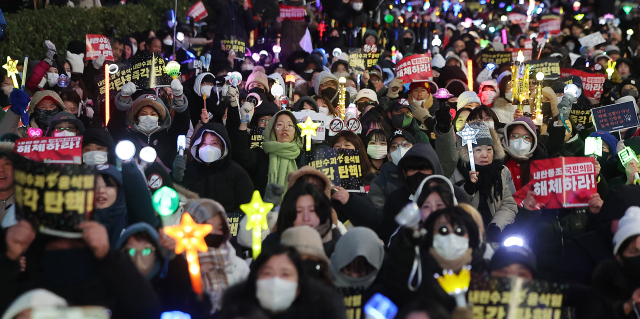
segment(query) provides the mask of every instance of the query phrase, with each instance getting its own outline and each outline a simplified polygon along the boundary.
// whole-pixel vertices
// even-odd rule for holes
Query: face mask
[[[368,145],[367,148],[367,154],[373,159],[383,159],[387,154],[387,146],[379,145]]]
[[[55,73],[47,73],[47,84],[48,82],[49,86],[53,86],[57,85],[57,80],[58,82],[59,75]]]
[[[256,281],[256,297],[263,308],[272,312],[281,312],[289,308],[295,299],[298,286],[298,283],[282,279],[276,276],[268,279],[261,279]]]
[[[251,64],[242,64],[241,69],[241,70],[245,71],[247,70],[251,70],[255,67]]]
[[[403,114],[392,114],[392,118],[391,119],[392,125],[396,128],[404,128],[408,127],[411,123],[413,118],[410,116],[406,114],[402,113]]]
[[[132,55],[135,55],[136,54],[138,49],[137,46],[132,46]]]
[[[138,127],[141,131],[146,132],[150,132],[154,130],[159,126],[158,123],[159,117],[155,116],[141,116],[138,118],[139,122]]]
[[[219,148],[207,145],[208,146],[204,146],[199,149],[199,156],[201,160],[202,160],[206,163],[210,163],[220,159],[221,155],[221,151]]]
[[[522,138],[519,138],[515,140],[511,140],[510,139],[508,148],[511,154],[514,156],[520,157],[523,156],[531,150],[531,142],[526,141]]]
[[[413,191],[415,193],[422,182],[428,175],[421,172],[418,172],[410,176],[406,177],[407,182]]]
[[[390,155],[393,163],[397,166],[399,162],[409,149],[410,148],[400,147],[399,148],[392,152]]]
[[[426,100],[426,99],[424,100],[414,100],[413,105],[416,107],[422,107],[422,105]]]
[[[637,99],[638,95],[638,93],[637,91],[632,89],[630,89],[623,91],[621,94],[622,97],[627,96],[631,96]]]
[[[622,262],[622,271],[625,277],[635,282],[640,282],[640,256],[632,257],[625,257],[621,256]]]
[[[349,94],[350,99],[353,100],[357,95],[357,91],[354,87],[348,86],[344,88]],[[353,102],[352,100],[351,102]]]
[[[433,235],[433,247],[440,257],[446,260],[455,260],[462,256],[469,248],[469,239],[464,237],[453,234],[444,235],[438,234]]]
[[[207,247],[218,248],[224,243],[224,235],[216,234],[209,234],[204,237],[204,240],[207,245]]]
[[[205,86],[201,86],[200,92],[200,96],[204,96],[206,94],[207,97],[209,97],[211,96],[211,92],[213,88],[213,86],[209,85],[203,85]]]
[[[512,92],[507,92],[509,93],[505,93],[505,98],[510,101],[512,100]]]
[[[492,103],[496,95],[496,92],[490,91],[482,91],[480,95],[481,102],[483,105],[490,106]]]
[[[101,164],[104,164],[108,162],[108,153],[103,151],[89,151],[91,152],[84,153],[83,156],[83,163],[88,165],[93,166]]]
[[[249,93],[254,93],[265,94],[265,93],[264,89],[263,89],[259,87],[255,87],[251,89],[250,88]]]
[[[37,125],[41,128],[45,128],[49,126],[49,124],[54,116],[58,113],[58,109],[50,110],[44,110],[36,108],[33,113],[35,116],[35,120]]]
[[[321,95],[327,98],[331,101],[333,101],[337,96],[338,92],[335,88],[329,87],[322,90]]]
[[[3,93],[8,97],[9,97],[14,88],[13,86],[3,86],[2,89]]]
[[[329,110],[327,109],[329,108],[323,107],[319,107],[318,109],[318,113],[325,115],[328,115]]]
[[[54,132],[54,137],[68,137],[74,136],[78,135],[74,132],[66,131],[66,130],[62,132]]]
[[[220,91],[221,91],[221,95],[223,96],[227,96],[229,86],[225,84],[226,85],[223,85]]]
[[[575,44],[572,42],[570,42],[566,44],[567,48],[569,51],[573,51],[575,48]]]
[[[71,72],[66,72],[67,77],[70,79],[72,74]]]
[[[494,121],[483,121],[484,125],[490,128],[495,130],[495,125]]]
[[[172,46],[173,44],[173,40],[169,38],[170,39],[165,39],[164,38],[163,43],[168,46]]]
[[[352,7],[355,11],[360,11],[362,9],[363,5],[363,3],[354,3],[353,2]]]
[[[294,63],[294,71],[296,70],[300,71],[303,71],[304,69],[304,62],[297,62],[299,63]]]

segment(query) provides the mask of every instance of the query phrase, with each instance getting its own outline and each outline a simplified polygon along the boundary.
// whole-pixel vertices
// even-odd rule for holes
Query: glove
[[[398,98],[399,94],[404,83],[400,78],[393,78],[389,84],[388,89],[387,96],[392,99]],[[392,88],[398,88],[398,90],[394,92],[393,92]]]
[[[253,103],[248,102],[244,102],[241,108],[239,109],[241,122],[250,122],[252,117],[254,113],[254,107]]]
[[[435,111],[436,125],[436,129],[442,133],[448,133],[452,125],[452,119],[450,111],[450,106],[446,103],[442,103],[439,108],[439,109]]]
[[[227,97],[229,98],[232,107],[238,107],[238,103],[239,93],[238,88],[233,86],[229,86],[228,89],[227,93]]]
[[[570,94],[564,94],[561,101],[560,102],[557,107],[558,107],[559,114],[562,118],[563,120],[565,119],[569,119],[570,114],[572,107],[572,106],[575,102],[576,104],[577,98]],[[552,111],[553,113],[553,108]]]
[[[27,109],[31,100],[27,93],[21,90],[14,88],[10,95],[10,101],[11,105],[10,110],[21,117],[22,122],[25,126],[29,124],[29,117]]]
[[[275,183],[269,183],[266,188],[265,193],[264,200],[265,202],[269,202],[274,204],[274,206],[278,206],[280,204],[284,190],[283,186],[280,185]]]
[[[426,121],[424,120],[429,117],[429,114],[428,110],[420,106],[415,106],[411,105],[412,111],[412,113],[415,119],[422,123]]]
[[[615,84],[612,80],[605,79],[605,81],[603,85],[603,90],[602,95],[606,95],[614,88]]]
[[[45,40],[45,45],[47,46],[48,50],[46,54],[46,58],[44,60],[51,66],[53,66],[54,60],[55,62],[57,56],[56,47],[50,40]]]
[[[102,68],[105,61],[105,56],[101,55],[98,58],[94,59],[92,63],[95,68],[99,70],[100,69]]]
[[[489,242],[498,242],[501,234],[501,229],[494,223],[490,223],[485,230],[486,237]]]
[[[175,159],[173,163],[173,169],[172,173],[174,181],[179,182],[183,180],[186,167],[186,156],[182,155],[176,155]]]
[[[121,92],[121,96],[124,97],[129,97],[135,93],[137,89],[135,84],[131,82],[128,82],[122,87]]]
[[[179,97],[183,95],[183,86],[179,80],[178,79],[174,79],[171,83],[171,88],[175,97]]]

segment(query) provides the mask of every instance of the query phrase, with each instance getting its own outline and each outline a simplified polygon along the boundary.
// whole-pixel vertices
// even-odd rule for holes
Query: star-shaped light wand
[[[261,251],[261,246],[262,240],[261,233],[262,229],[268,229],[268,225],[266,216],[273,207],[273,203],[264,203],[260,195],[259,191],[255,190],[253,194],[252,199],[250,203],[242,204],[240,205],[240,209],[247,215],[248,221],[246,225],[246,230],[252,230],[252,246],[253,258],[256,259],[259,255]]]
[[[309,116],[308,118],[307,116],[306,122],[296,124],[300,127],[302,134],[301,132],[301,136],[306,136],[306,150],[309,151],[311,150],[311,138],[312,136],[316,136],[316,129],[322,124],[318,123],[314,123]]]
[[[477,144],[476,136],[479,132],[479,129],[470,128],[469,124],[465,124],[465,126],[463,130],[455,133],[462,138],[462,145],[467,145],[470,163],[471,171],[475,171],[475,163],[473,155],[473,144]]]

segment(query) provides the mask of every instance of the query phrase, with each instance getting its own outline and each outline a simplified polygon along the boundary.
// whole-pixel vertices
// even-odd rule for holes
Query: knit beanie
[[[413,91],[415,89],[419,87],[421,87],[426,88],[430,93],[430,86],[429,82],[425,81],[412,81],[409,87],[409,93]]]
[[[249,91],[249,85],[252,83],[256,82],[262,84],[266,90],[267,92],[269,88],[268,79],[264,68],[260,66],[255,66],[257,67],[254,67],[253,71],[249,76],[246,82],[245,89],[245,90]]]
[[[480,122],[474,122],[469,124],[470,127],[475,130],[478,130],[476,137],[477,144],[474,144],[474,147],[479,146],[486,145],[494,147],[494,142],[489,129],[487,126]]]
[[[458,110],[464,107],[470,103],[477,102],[475,103],[481,104],[481,100],[480,99],[474,91],[465,91],[458,96],[457,104],[457,108]]]
[[[631,206],[626,210],[625,214],[619,221],[618,231],[615,234],[613,239],[614,249],[613,254],[617,255],[623,243],[629,238],[636,235],[640,235],[640,207],[636,206]]]

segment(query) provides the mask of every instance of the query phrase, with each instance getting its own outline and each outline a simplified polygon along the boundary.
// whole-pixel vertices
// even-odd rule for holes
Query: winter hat
[[[273,73],[268,76],[268,79],[277,80],[280,85],[284,88],[286,84],[285,85],[284,79],[283,79],[281,74],[279,73]]]
[[[121,235],[116,244],[116,249],[121,249],[126,243],[131,236],[137,233],[146,233],[153,240],[153,244],[158,245],[159,241],[159,235],[157,231],[152,227],[148,224],[144,222],[138,222],[127,227]]]
[[[426,88],[429,93],[431,92],[429,82],[425,81],[421,81],[419,80],[417,81],[412,81],[410,85],[409,84],[409,89],[408,91],[409,93],[413,91],[415,89],[419,87],[423,87]]]
[[[590,134],[589,137],[600,137],[608,146],[613,156],[616,157],[617,153],[617,146],[618,140],[612,135],[608,132],[601,131],[597,131]]]
[[[457,79],[452,81],[445,87],[448,91],[451,94],[455,97],[459,97],[463,93],[467,91],[470,91],[466,83],[465,83]]]
[[[608,54],[606,55],[616,54],[620,54],[620,48],[617,46],[613,45],[609,45],[605,47],[605,52]]]
[[[316,257],[329,264],[330,262],[324,250],[322,239],[317,230],[309,226],[302,226],[290,227],[281,234],[281,244],[285,246],[293,247],[301,254],[307,254]]]
[[[252,83],[256,82],[263,85],[265,89],[269,89],[268,79],[265,73],[265,69],[261,66],[258,66],[254,67],[253,72],[249,75],[245,85],[245,90],[249,91],[249,85]]]
[[[639,82],[634,79],[627,78],[626,80],[622,81],[618,87],[619,88],[618,91],[619,96],[622,96],[622,88],[627,85],[630,85],[635,86],[639,93],[640,91],[640,82]]]
[[[384,246],[375,232],[369,228],[365,227],[354,227],[344,234],[336,243],[334,252],[331,257],[330,270],[333,277],[333,282],[335,286],[340,288],[353,287],[363,287],[368,288],[376,278],[384,260],[385,253]],[[358,278],[354,278],[339,271],[360,256],[364,257],[369,265],[373,267],[375,270],[364,276]]]
[[[303,104],[306,102],[312,106],[313,110],[313,111],[318,112],[319,109],[316,101],[312,98],[308,96],[303,96],[295,103],[292,109],[292,111],[304,111]]]
[[[516,124],[525,124],[529,127],[527,129],[535,136],[537,133],[535,125],[532,121],[530,117],[523,116],[513,121],[516,122],[520,122]]]
[[[405,130],[395,130],[391,135],[388,140],[388,145],[392,145],[390,144],[397,138],[402,137],[406,139],[409,143],[416,144],[416,140],[412,134]]]
[[[135,119],[140,109],[146,106],[154,108],[158,114],[160,122],[167,117],[167,109],[159,98],[154,94],[143,94],[136,99],[132,105],[129,111],[129,115],[128,115],[130,123],[135,123]]]
[[[224,240],[227,241],[230,237],[230,233],[229,226],[227,220],[227,215],[223,206],[219,203],[211,199],[202,198],[198,199],[192,200],[185,205],[184,211],[189,213],[195,222],[201,224],[205,223],[209,219],[220,215],[223,221],[223,235],[225,236]]]
[[[54,115],[49,124],[48,130],[45,135],[48,136],[52,136],[55,126],[63,122],[67,122],[75,124],[79,132],[80,133],[76,135],[82,135],[85,130],[84,124],[72,114],[66,111],[62,111]]]
[[[629,95],[622,97],[617,100],[616,99],[616,104],[627,102],[633,102],[635,108],[636,114],[640,113],[640,110],[636,102],[636,98],[630,95]]]
[[[432,67],[434,69],[440,70],[442,68],[446,65],[446,62],[444,58],[441,54],[435,54],[431,61]]]
[[[615,234],[613,239],[614,249],[614,255],[617,255],[622,244],[629,238],[636,235],[640,235],[640,207],[636,206],[630,206],[626,211],[623,217],[619,221],[618,230]]]
[[[440,71],[440,75],[437,80],[437,84],[439,88],[446,87],[449,81],[456,79],[461,81],[465,83],[467,82],[467,78],[466,74],[462,70],[462,69],[456,66],[443,66]]]
[[[497,81],[498,84],[501,83],[502,79],[506,76],[508,75],[512,75],[510,71],[505,71],[503,72],[498,76]]]
[[[558,94],[559,93],[564,93],[564,89],[566,85],[564,82],[560,81],[556,81],[552,86],[551,88],[553,89],[554,93]]]
[[[356,102],[362,98],[368,98],[368,99],[377,103],[379,102],[378,99],[376,92],[370,89],[361,89],[356,96],[354,101]]]
[[[465,91],[458,96],[457,105],[457,110],[458,110],[464,107],[470,103],[477,102],[475,103],[481,104],[481,100],[480,99],[474,91]]]
[[[468,125],[473,129],[478,130],[476,137],[477,144],[474,144],[474,148],[476,146],[479,146],[486,145],[494,147],[494,142],[489,129],[484,123],[480,122],[473,122]]]
[[[84,63],[83,61],[84,55],[83,53],[79,54],[75,54],[68,51],[66,52],[67,54],[66,59],[69,63],[71,67],[72,72],[75,73],[83,73],[84,69]]]
[[[573,75],[569,77],[572,79],[572,83],[580,88],[583,88],[583,83],[581,78],[577,75]]]
[[[67,307],[68,305],[65,299],[45,289],[35,289],[24,293],[17,298],[13,302],[4,313],[1,319],[11,319],[13,318],[23,311],[31,309],[46,308],[52,308]]]
[[[490,270],[493,271],[515,264],[521,264],[528,268],[534,276],[537,271],[536,260],[535,255],[531,249],[525,246],[511,245],[513,246],[502,246],[493,255],[490,262]]]
[[[393,102],[389,108],[388,112],[391,113],[392,111],[396,111],[397,112],[401,110],[403,108],[411,109],[409,104],[408,100],[402,98]]]
[[[479,88],[479,92],[483,92],[483,89],[486,87],[491,87],[495,90],[496,94],[499,94],[499,88],[497,84],[494,80],[488,80],[481,83]]]

